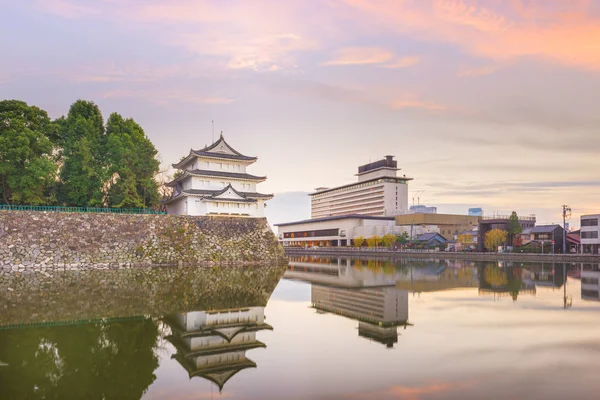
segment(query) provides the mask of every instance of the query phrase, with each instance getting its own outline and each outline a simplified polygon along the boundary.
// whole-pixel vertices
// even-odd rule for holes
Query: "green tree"
[[[0,101],[0,192],[4,203],[27,204],[47,204],[52,201],[50,188],[55,179],[56,165],[52,157],[53,145],[49,138],[55,136],[56,128],[45,111],[21,101],[13,100]]]
[[[108,185],[108,205],[114,207],[150,207],[158,205],[159,194],[158,187],[155,177],[159,170],[159,163],[156,157],[157,151],[153,144],[146,136],[141,126],[132,119],[123,119],[118,113],[112,113],[109,118],[106,125],[107,141],[107,153],[108,173],[111,178]]]
[[[404,231],[401,235],[397,236],[397,243],[403,245],[409,242],[410,238],[408,232]]]
[[[356,247],[362,247],[365,242],[365,238],[361,236],[359,236],[353,239],[353,245]]]
[[[508,234],[506,231],[498,229],[493,229],[485,233],[484,244],[488,251],[497,252],[499,246],[505,244],[507,239]]]
[[[61,147],[60,154],[63,166],[60,173],[60,182],[57,189],[59,202],[66,205],[75,206],[104,206],[104,198],[103,187],[107,179],[105,152],[106,138],[102,115],[97,105],[92,102],[82,100],[78,100],[70,106],[68,115],[56,121],[60,131],[57,137],[57,142]]]
[[[518,234],[522,233],[522,227],[519,221],[519,217],[515,211],[513,211],[510,216],[508,221],[507,228],[508,233],[509,237],[510,238],[509,243],[513,244],[515,235]]]

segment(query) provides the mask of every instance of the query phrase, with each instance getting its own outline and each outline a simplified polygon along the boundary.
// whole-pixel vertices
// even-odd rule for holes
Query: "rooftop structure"
[[[460,232],[473,230],[478,224],[481,217],[475,216],[448,214],[440,214],[421,213],[415,214],[400,215],[395,217],[396,225],[403,227],[413,239],[419,235],[426,233],[438,233],[446,239],[450,241],[455,240]]]
[[[358,167],[358,182],[331,188],[318,188],[311,195],[311,217],[316,218],[354,214],[360,214],[370,216],[392,216],[408,212],[408,182],[413,178],[397,177],[397,161],[393,160],[393,156],[386,156],[384,159],[363,165]]]
[[[180,161],[172,166],[179,170],[179,174],[170,182],[165,185],[173,188],[173,195],[166,203],[168,214],[193,215],[225,215],[259,217],[264,217],[265,202],[274,196],[270,194],[259,193],[256,188],[257,184],[266,180],[266,177],[252,175],[246,172],[246,167],[257,161],[257,157],[252,157],[244,155],[232,148],[225,140],[222,133],[218,140],[212,144],[200,150],[190,150],[189,154]]]

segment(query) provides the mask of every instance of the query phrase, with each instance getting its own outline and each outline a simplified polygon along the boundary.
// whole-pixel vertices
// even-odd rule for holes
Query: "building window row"
[[[335,212],[345,210],[359,209],[364,207],[368,207],[378,205],[384,205],[384,202],[380,199],[368,199],[371,200],[376,200],[367,202],[356,201],[346,204],[342,205],[338,205],[324,209],[312,209],[313,213],[326,212],[326,213],[331,212]]]
[[[581,238],[584,239],[596,239],[600,236],[598,236],[599,232],[597,231],[586,232],[582,231],[581,234]]]
[[[582,219],[581,222],[581,226],[583,227],[598,226],[599,221],[598,218],[593,218],[595,219]]]
[[[321,198],[328,195],[335,193],[339,193],[359,188],[363,187],[367,187],[386,182],[387,183],[391,183],[406,184],[407,181],[402,179],[396,178],[382,178],[377,180],[361,183],[354,185],[331,190],[326,192],[313,195],[313,198]]]
[[[286,232],[284,234],[284,238],[301,238],[316,237],[320,237],[339,236],[339,229],[328,229],[308,231]]]
[[[314,201],[311,203],[313,207],[324,207],[329,206],[333,204],[340,204],[347,201],[352,201],[358,199],[364,199],[374,197],[383,197],[384,191],[378,188],[374,188],[373,190],[366,191],[366,193],[354,194],[354,193],[348,196],[343,197],[338,199],[327,199],[320,201]]]
[[[338,194],[329,196],[328,194],[325,196],[315,199],[314,196],[312,201],[317,203],[334,201],[339,199],[343,199],[350,198],[354,196],[371,193],[376,190],[381,190],[382,192],[384,188],[382,184],[379,186],[375,186],[364,189],[353,191],[349,193]]]

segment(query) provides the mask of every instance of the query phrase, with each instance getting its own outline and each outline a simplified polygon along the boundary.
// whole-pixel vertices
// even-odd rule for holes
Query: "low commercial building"
[[[600,214],[593,215],[587,215],[581,216],[581,229],[580,236],[582,251],[582,253],[589,254],[600,254]]]
[[[383,236],[387,234],[402,234],[396,225],[393,217],[383,217],[359,215],[343,215],[345,216],[328,217],[312,219],[287,223],[277,224],[279,239],[283,246],[300,247],[311,247],[315,246],[322,247],[352,246],[354,239],[358,237],[369,238],[376,236]]]
[[[408,232],[410,237],[412,231],[412,238],[427,233],[437,233],[444,237],[446,240],[451,241],[455,240],[460,232],[473,230],[479,224],[480,216],[475,216],[448,214],[442,214],[422,213],[420,214],[415,214],[399,215],[395,217],[396,225],[402,228],[402,231]]]

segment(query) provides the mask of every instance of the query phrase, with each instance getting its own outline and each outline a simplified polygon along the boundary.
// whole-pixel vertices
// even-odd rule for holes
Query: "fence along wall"
[[[64,213],[21,211],[0,211],[0,269],[15,271],[55,269],[89,269],[159,265],[199,265],[219,263],[254,264],[282,260],[285,256],[265,218],[197,217],[166,215],[141,215],[82,213]]]

